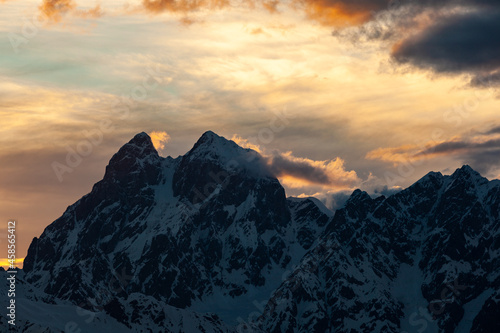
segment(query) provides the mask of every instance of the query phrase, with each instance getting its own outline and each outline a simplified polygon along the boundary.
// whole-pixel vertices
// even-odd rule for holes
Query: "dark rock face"
[[[388,198],[371,199],[366,193],[356,190],[343,209],[338,210],[316,246],[305,255],[300,265],[274,293],[258,321],[259,328],[267,332],[349,332],[353,329],[359,332],[401,332],[408,328],[415,330],[429,326],[441,332],[454,332],[466,314],[464,305],[482,295],[487,296],[478,313],[473,315],[472,332],[495,332],[498,320],[493,320],[500,310],[497,293],[488,294],[488,290],[498,290],[500,286],[499,237],[500,220],[498,214],[500,181],[489,182],[469,167],[465,166],[449,177],[432,172],[407,189]],[[400,294],[402,287],[409,294],[414,292],[424,298],[411,300]],[[414,305],[421,306],[423,312],[411,311]]]
[[[47,227],[41,236],[33,240],[25,260],[26,280],[49,295],[69,301],[84,308],[104,311],[117,320],[127,324],[136,317],[139,305],[126,301],[133,293],[152,297],[154,301],[183,309],[214,295],[232,298],[249,298],[248,293],[277,287],[282,273],[288,268],[292,259],[296,262],[324,228],[329,217],[312,202],[303,204],[303,213],[294,214],[301,219],[298,229],[282,185],[267,171],[260,155],[207,131],[186,155],[176,159],[159,157],[147,133],[138,134],[112,157],[103,180],[97,183],[89,194],[67,209],[63,216]],[[301,242],[294,258],[290,253],[296,237],[308,239]],[[131,306],[137,307],[132,313],[126,308]],[[161,321],[161,317],[154,317],[154,321]]]
[[[86,282],[92,280],[109,281],[109,259],[104,257],[121,242],[125,241],[137,227],[133,225],[131,230],[129,223],[151,210],[154,205],[154,192],[150,186],[160,183],[161,161],[148,135],[142,133],[137,135],[114,155],[106,169],[106,173],[103,180],[94,185],[92,192],[67,209],[62,216],[46,228],[39,239],[35,238],[29,248],[24,267],[28,281],[41,286],[48,293],[60,297],[70,299],[78,304],[86,302],[86,294],[92,295],[97,290]],[[40,284],[42,278],[48,279],[49,283]]]

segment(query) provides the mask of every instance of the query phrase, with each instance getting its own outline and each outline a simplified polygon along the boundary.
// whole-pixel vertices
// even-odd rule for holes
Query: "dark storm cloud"
[[[275,153],[270,159],[269,166],[273,174],[278,175],[289,175],[301,179],[307,179],[311,182],[319,184],[329,184],[329,178],[325,171],[316,167],[305,161],[299,161],[290,159],[285,157],[278,153]]]
[[[443,142],[428,148],[418,153],[416,156],[434,154],[448,154],[463,150],[467,151],[476,150],[494,149],[499,148],[500,150],[500,139],[493,139],[482,142],[472,142],[464,140]]]
[[[444,154],[467,148],[471,148],[472,144],[468,142],[462,141],[449,141],[447,142],[443,142],[428,148],[416,154],[415,156],[427,155],[436,154]]]
[[[471,86],[485,88],[489,88],[493,86],[500,85],[500,70],[490,73],[485,73],[477,74],[470,82]]]
[[[339,158],[327,161],[317,161],[306,158],[294,157],[291,152],[283,153],[275,151],[271,154],[265,156],[267,162],[267,166],[271,173],[278,177],[288,176],[307,183],[330,187],[342,188],[356,186],[360,181],[355,171],[351,171],[345,170],[344,161]]]
[[[487,132],[487,134],[495,134],[500,133],[500,126],[496,126],[494,127]]]
[[[478,12],[469,13],[451,16],[437,23],[409,38],[395,45],[392,55],[399,63],[410,63],[421,68],[430,68],[438,72],[451,72],[482,71],[489,72],[500,68],[500,10],[490,11],[483,10]]]
[[[467,139],[466,137],[459,140],[443,142],[428,148],[416,154],[415,157],[424,157],[422,156],[432,157],[442,155],[447,155],[461,161],[462,164],[468,164],[482,174],[486,174],[491,171],[499,169],[500,165],[500,139],[496,137],[485,141],[480,141],[476,138]],[[500,133],[500,127],[496,127],[483,134],[488,135],[494,135]]]
[[[397,65],[406,64],[416,68],[447,74],[469,74],[472,78],[469,85],[480,88],[487,88],[500,85],[500,0],[417,0],[401,1],[397,0],[390,2],[377,2],[372,5],[369,15],[357,22],[351,22],[354,27],[337,29],[331,34],[357,44],[367,40],[383,40],[392,45],[391,55]],[[307,3],[321,4],[321,8],[328,8],[337,1],[307,1]],[[353,5],[357,13],[362,13],[361,8],[370,8],[363,0]]]

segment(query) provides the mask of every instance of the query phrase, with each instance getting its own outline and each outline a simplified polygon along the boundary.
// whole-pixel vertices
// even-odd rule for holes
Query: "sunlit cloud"
[[[66,13],[75,9],[77,4],[72,0],[43,0],[43,2],[39,8],[42,13],[47,17],[51,19],[56,22],[61,20],[62,15],[66,14]]]
[[[167,132],[163,131],[154,131],[149,134],[151,138],[153,144],[156,149],[156,150],[160,151],[164,149],[165,149],[165,145],[169,142],[170,138],[169,134]]]
[[[489,130],[480,132],[469,133],[438,142],[434,141],[430,141],[422,145],[416,145],[416,144],[385,148],[378,148],[367,153],[366,158],[370,160],[378,160],[391,163],[396,166],[410,162],[413,163],[423,160],[428,160],[440,157],[449,157],[460,161],[464,164],[469,164],[478,171],[484,173],[488,173],[499,168],[500,158],[500,137],[498,127],[494,127]]]
[[[308,17],[321,23],[322,24],[330,26],[345,26],[361,24],[369,20],[373,17],[373,13],[387,8],[390,1],[386,0],[368,0],[354,1],[332,0],[298,0],[297,2],[303,7]]]
[[[262,151],[260,146],[256,144],[251,143],[248,139],[245,139],[241,137],[236,134],[235,133],[231,139],[233,141],[240,146],[244,148],[251,149],[257,152],[262,154]]]
[[[345,171],[344,160],[338,157],[334,159],[318,161],[312,159],[293,156],[292,151],[280,152],[276,150],[268,152],[260,146],[252,143],[248,140],[244,139],[237,135],[233,135],[232,140],[242,147],[252,149],[260,153],[264,158],[270,171],[280,180],[285,187],[300,189],[306,188],[312,186],[329,189],[335,188],[338,189],[353,188],[361,182],[355,171]]]
[[[223,8],[229,5],[229,0],[143,0],[142,4],[147,11],[155,13],[159,13],[167,11],[172,12],[191,12],[196,11],[202,9],[207,9],[211,10]]]
[[[97,18],[103,16],[103,11],[100,5],[97,5],[94,7],[86,10],[78,8],[77,3],[73,0],[43,0],[42,4],[38,7],[41,13],[54,22],[58,22],[62,20],[63,16],[70,13],[73,15],[84,18]]]
[[[332,188],[349,188],[359,184],[360,180],[355,171],[345,171],[344,160],[338,157],[332,160],[315,161],[311,159],[293,156],[291,151],[283,153],[276,152],[269,157],[268,163],[272,171],[279,177],[287,177],[288,184],[294,184],[294,187],[302,187],[306,184],[310,185],[314,184]],[[291,178],[303,181],[296,183],[292,182]]]
[[[398,147],[378,148],[371,151],[366,154],[366,158],[370,160],[380,160],[385,162],[389,162],[396,166],[407,161],[412,158],[420,151],[420,147],[417,145],[403,145]]]

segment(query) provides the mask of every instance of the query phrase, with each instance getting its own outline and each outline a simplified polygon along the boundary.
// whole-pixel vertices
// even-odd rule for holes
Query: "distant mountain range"
[[[111,158],[103,179],[95,184],[91,192],[72,205],[37,238],[33,239],[18,278],[16,332],[367,332],[500,332],[500,180],[488,181],[466,165],[448,176],[431,172],[408,188],[391,196],[374,198],[357,189],[342,208],[332,212],[315,198],[286,198],[284,189],[267,168],[261,155],[209,131],[204,134],[187,154],[174,159],[160,157],[146,132],[138,134]],[[2,316],[1,327],[7,327],[6,317]]]

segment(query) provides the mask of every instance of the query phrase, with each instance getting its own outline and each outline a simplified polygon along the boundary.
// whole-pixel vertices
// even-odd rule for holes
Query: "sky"
[[[500,2],[495,0],[388,1],[384,0],[140,0],[136,1],[20,0],[0,0],[0,205],[1,209],[0,246],[6,247],[8,219],[16,219],[17,257],[23,258],[33,237],[37,236],[69,206],[91,190],[93,184],[103,178],[105,167],[112,155],[138,132],[149,132],[161,156],[183,156],[207,129],[261,153],[290,196],[316,196],[333,208],[338,207],[354,189],[360,188],[372,194],[390,194],[408,186],[432,170],[448,174],[466,163],[491,180],[500,176],[500,121],[497,116],[500,103]]]

